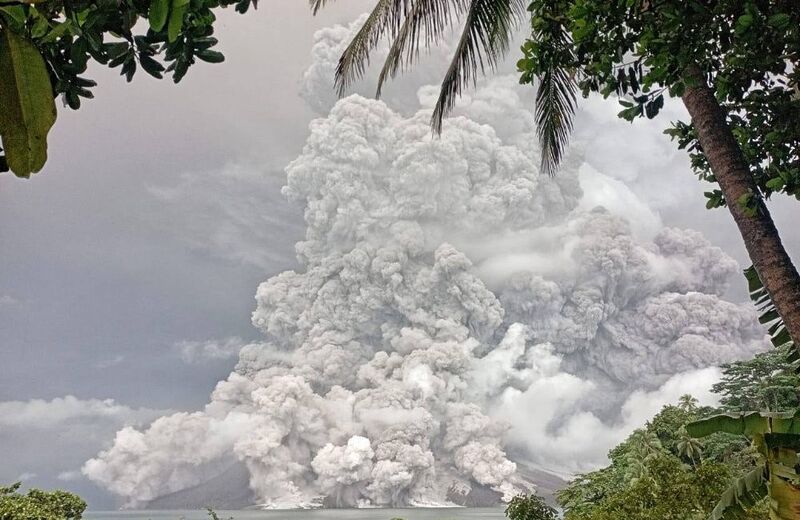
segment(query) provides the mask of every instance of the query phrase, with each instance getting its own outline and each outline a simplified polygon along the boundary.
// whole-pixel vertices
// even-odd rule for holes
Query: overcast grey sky
[[[283,168],[301,149],[313,113],[298,95],[300,76],[309,63],[313,32],[318,28],[352,20],[369,2],[342,2],[313,19],[304,0],[263,1],[258,11],[242,16],[226,13],[219,22],[218,35],[227,60],[221,65],[198,64],[179,86],[140,74],[128,85],[114,71],[98,68],[91,73],[101,84],[79,112],[62,109],[50,139],[50,157],[45,170],[27,181],[2,174],[0,182],[0,382],[0,483],[25,477],[31,485],[71,488],[85,495],[94,509],[113,506],[111,497],[73,472],[108,441],[121,425],[152,419],[164,410],[193,410],[205,404],[214,385],[232,370],[236,348],[258,336],[250,324],[256,285],[276,272],[295,266],[293,244],[303,235],[301,213],[282,199]],[[666,224],[698,228],[742,263],[743,249],[726,211],[705,212],[702,187],[689,173],[684,156],[651,141],[659,134],[613,119],[617,107],[596,103],[578,128],[579,137],[591,143],[596,167],[625,182],[657,210]],[[795,258],[800,254],[800,231],[793,221],[797,205],[782,200],[775,213]],[[741,286],[729,294],[735,299],[744,297]],[[654,148],[669,150],[661,157],[651,156]],[[659,160],[659,169],[647,165]]]
[[[62,109],[50,139],[50,158],[45,170],[28,182],[5,175],[0,178],[2,223],[0,231],[4,262],[0,278],[3,377],[0,381],[0,399],[50,398],[70,393],[83,397],[103,395],[135,405],[162,406],[200,405],[215,380],[214,373],[224,374],[228,367],[187,369],[171,346],[176,341],[252,335],[249,319],[256,284],[273,273],[294,266],[293,244],[301,234],[299,211],[289,207],[278,192],[283,181],[282,167],[300,150],[312,114],[298,96],[298,82],[308,61],[312,35],[316,27],[352,17],[344,9],[314,20],[303,2],[270,3],[244,17],[225,13],[218,30],[227,61],[217,66],[199,64],[179,86],[140,74],[128,85],[115,72],[100,68],[91,73],[100,83],[94,98],[78,112]],[[259,238],[267,237],[272,255],[261,258],[226,258],[203,249],[217,215],[207,215],[203,200],[170,199],[170,195],[187,187],[193,176],[212,178],[237,169],[246,177],[243,191],[261,190],[259,200],[267,220],[253,224]],[[230,249],[245,250],[254,239],[248,235]],[[213,198],[235,195],[214,192]]]
[[[281,0],[262,4],[259,10],[240,17],[231,11],[221,17],[217,32],[227,61],[218,65],[199,64],[178,86],[140,74],[128,85],[116,72],[97,67],[91,74],[98,82],[94,100],[85,103],[78,113],[62,108],[50,138],[49,160],[45,170],[28,181],[0,175],[0,239],[3,261],[0,286],[0,402],[63,397],[113,399],[133,408],[192,409],[203,405],[215,383],[229,372],[236,360],[231,356],[186,363],[179,342],[256,337],[249,320],[257,284],[276,272],[294,266],[293,243],[302,235],[300,211],[287,204],[279,193],[285,164],[300,150],[312,113],[298,96],[298,86],[316,28],[354,17],[356,6],[343,6],[313,19],[305,2]],[[56,474],[76,468],[97,449],[85,450],[87,434],[78,420],[66,421],[53,430],[30,423],[22,427],[0,420],[0,481],[7,482],[35,472],[29,483],[44,486],[69,486],[86,494],[94,507],[113,505],[86,483],[57,481]],[[225,257],[202,246],[220,215],[204,206],[218,197],[231,196],[231,211],[248,210],[234,200],[237,193],[247,195],[245,203],[260,203],[264,216],[230,250],[247,251],[248,244],[267,241],[270,255]],[[197,201],[173,196],[190,183],[193,176],[213,178],[238,169],[243,177],[241,192],[224,194],[207,185]],[[97,436],[107,442],[129,414],[103,411]]]

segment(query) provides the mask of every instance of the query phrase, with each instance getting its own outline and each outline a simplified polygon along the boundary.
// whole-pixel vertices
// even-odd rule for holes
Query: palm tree
[[[340,58],[335,77],[336,90],[342,95],[351,83],[364,74],[371,52],[383,38],[388,36],[391,45],[379,75],[376,95],[380,97],[384,83],[403,69],[412,65],[419,53],[421,44],[427,48],[440,42],[456,21],[463,19],[463,27],[450,64],[443,79],[431,121],[432,126],[437,133],[441,132],[443,119],[453,108],[464,87],[477,81],[478,76],[494,69],[507,50],[514,31],[525,17],[527,2],[523,0],[379,0]],[[547,31],[537,31],[539,44],[549,46],[551,62],[542,72],[536,98],[536,118],[539,140],[542,151],[542,170],[551,175],[555,173],[569,140],[576,103],[576,86],[572,73],[559,66],[572,52],[568,33],[561,24],[550,24]],[[315,14],[328,0],[310,0]]]
[[[679,397],[678,405],[684,412],[691,413],[696,411],[699,401],[695,398],[689,394],[685,394]]]
[[[654,432],[641,429],[638,429],[632,433],[628,442],[630,452],[633,456],[642,460],[649,460],[660,453],[665,452],[660,440]]]
[[[635,484],[640,481],[650,478],[650,474],[645,461],[635,457],[628,457],[626,470],[624,475],[626,482],[631,485]]]
[[[702,445],[699,440],[689,435],[685,428],[682,428],[679,433],[680,437],[676,445],[679,457],[680,456],[690,460],[693,466],[695,466],[696,462],[700,460],[702,453]]]
[[[475,83],[479,75],[493,69],[507,50],[515,27],[524,19],[527,2],[522,0],[378,0],[366,21],[341,56],[336,72],[336,85],[340,93],[365,72],[371,52],[382,38],[389,36],[391,46],[378,78],[378,96],[386,80],[413,64],[421,49],[440,43],[452,26],[462,19],[461,35],[443,80],[432,118],[432,126],[437,133],[441,131],[443,118],[452,108],[465,86]],[[725,199],[751,259],[790,337],[800,339],[800,277],[782,243],[777,230],[726,117],[725,113],[700,66],[690,65],[683,70],[681,99],[690,114],[699,144]],[[538,136],[542,152],[542,171],[553,175],[559,166],[572,129],[576,105],[576,75],[573,43],[568,28],[569,19],[566,13],[557,11],[570,3],[536,0],[528,8],[534,28],[529,43],[537,47],[535,73],[539,81],[535,109]],[[654,10],[653,2],[643,1],[634,4],[641,14]],[[315,13],[327,0],[310,0]],[[752,199],[751,206],[737,202]]]
[[[650,478],[648,467],[648,463],[664,452],[663,447],[657,435],[653,432],[641,429],[638,429],[632,433],[627,443],[628,450],[625,456],[627,467],[625,478],[631,484],[641,480]]]
[[[379,75],[377,92],[379,96],[386,80],[392,78],[401,70],[413,64],[422,46],[427,47],[440,43],[449,29],[459,20],[463,18],[463,27],[451,62],[446,72],[432,118],[432,125],[437,132],[441,131],[442,120],[453,107],[464,87],[477,81],[478,75],[495,68],[499,60],[506,52],[514,30],[524,18],[527,2],[523,0],[379,0],[365,22],[341,56],[335,78],[337,89],[341,95],[352,82],[365,72],[370,53],[384,37],[388,36],[392,43]],[[327,0],[310,0],[315,14]]]

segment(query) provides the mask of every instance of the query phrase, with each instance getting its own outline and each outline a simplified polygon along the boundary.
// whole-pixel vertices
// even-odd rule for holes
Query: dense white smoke
[[[252,323],[265,334],[264,342],[243,347],[236,370],[217,386],[205,410],[159,418],[147,430],[121,429],[113,445],[83,466],[85,475],[136,505],[207,480],[237,462],[246,464],[258,502],[273,507],[319,504],[342,506],[443,504],[451,487],[490,489],[505,499],[528,486],[513,460],[560,466],[566,473],[600,463],[608,446],[666,400],[686,391],[701,391],[716,375],[714,365],[753,354],[767,345],[750,309],[720,299],[737,264],[694,231],[632,229],[625,217],[602,208],[586,208],[578,179],[584,160],[575,152],[554,179],[539,175],[530,107],[512,77],[485,82],[445,123],[441,138],[431,136],[428,108],[406,117],[380,102],[355,95],[339,101],[325,118],[313,121],[303,153],[287,167],[286,197],[305,208],[306,236],[296,247],[302,270],[284,272],[259,285]],[[349,33],[343,29],[323,34],[323,43],[334,46]],[[306,95],[316,100],[318,72],[307,74]],[[421,106],[429,106],[431,89],[420,89]],[[617,200],[635,200],[630,193],[617,193]],[[317,47],[315,57],[335,56]]]

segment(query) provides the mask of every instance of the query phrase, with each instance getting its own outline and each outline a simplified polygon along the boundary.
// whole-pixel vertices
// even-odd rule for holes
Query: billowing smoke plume
[[[355,95],[337,102],[327,117],[313,121],[303,153],[287,167],[286,197],[305,208],[306,236],[296,247],[302,270],[285,272],[264,282],[257,290],[253,324],[265,334],[264,342],[243,347],[236,370],[216,387],[204,411],[162,417],[145,430],[121,429],[113,445],[85,464],[83,473],[136,506],[161,495],[202,483],[237,463],[246,465],[257,501],[275,507],[325,503],[338,506],[445,504],[450,488],[483,488],[506,498],[528,486],[513,460],[559,466],[567,472],[600,463],[608,446],[669,397],[703,389],[716,375],[715,365],[758,352],[767,345],[749,307],[731,304],[720,297],[738,266],[696,232],[665,228],[652,236],[633,231],[624,216],[586,206],[577,176],[584,160],[575,152],[555,178],[540,176],[529,104],[511,77],[484,83],[445,123],[441,138],[431,137],[428,108],[406,117],[380,102]],[[422,107],[429,105],[431,89],[421,89]],[[306,83],[307,94],[314,98],[313,83]],[[347,37],[346,29],[325,37]]]

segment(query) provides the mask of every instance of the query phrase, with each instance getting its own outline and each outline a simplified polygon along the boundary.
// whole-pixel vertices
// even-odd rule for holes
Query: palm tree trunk
[[[699,68],[691,66],[686,72],[687,86],[682,97],[698,135],[699,142],[725,198],[728,207],[737,225],[755,269],[796,345],[800,345],[800,276],[785,249],[769,212],[761,197],[747,164],[726,120],[726,116]],[[753,194],[759,203],[758,211],[753,215],[749,215],[738,201],[748,193]]]

